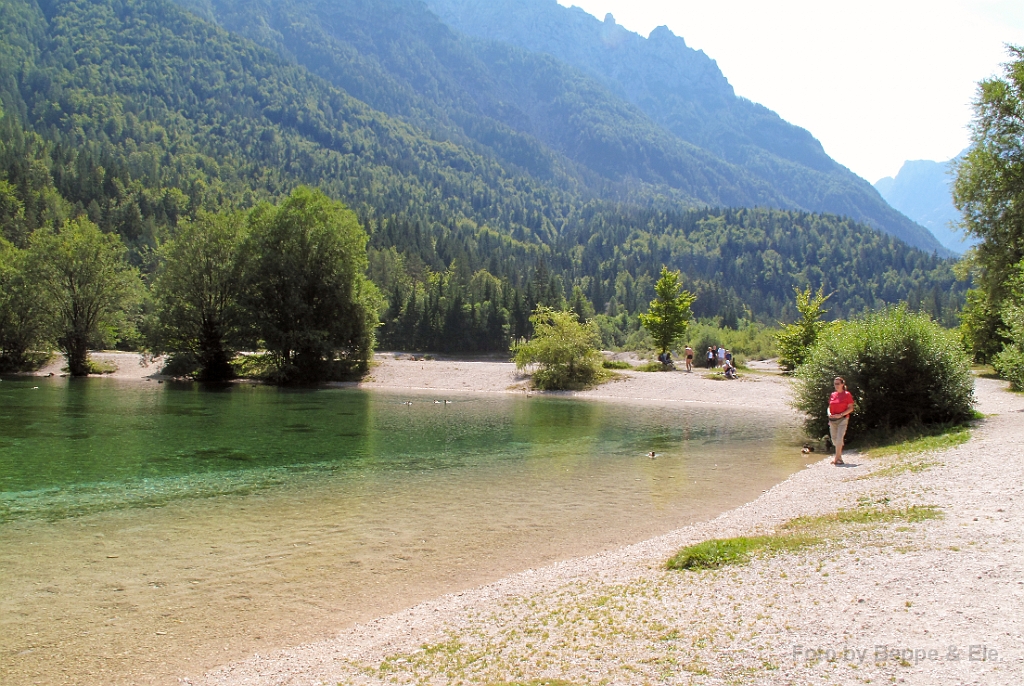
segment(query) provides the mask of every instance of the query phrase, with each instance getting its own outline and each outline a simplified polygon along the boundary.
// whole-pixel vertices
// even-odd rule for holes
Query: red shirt
[[[841,392],[833,392],[830,397],[829,406],[829,412],[833,415],[837,415],[845,412],[854,405],[854,399],[851,393],[847,391]]]

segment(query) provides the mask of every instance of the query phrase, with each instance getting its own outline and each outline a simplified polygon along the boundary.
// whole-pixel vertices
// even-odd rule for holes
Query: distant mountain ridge
[[[957,158],[944,162],[921,160],[905,161],[896,177],[885,177],[877,181],[874,186],[888,203],[929,230],[950,251],[961,254],[977,241],[973,238],[965,236],[955,225],[961,218],[952,201],[951,188],[953,179],[950,173],[950,166]]]
[[[552,55],[593,77],[614,93],[639,108],[665,130],[739,168],[772,189],[764,204],[845,215],[892,234],[919,248],[947,252],[933,235],[888,205],[870,184],[827,156],[819,142],[807,131],[786,122],[767,108],[737,96],[713,59],[689,47],[663,25],[644,38],[615,23],[610,14],[602,22],[578,8],[565,8],[553,0],[425,0],[428,7],[450,26],[474,37],[505,42],[532,52]]]

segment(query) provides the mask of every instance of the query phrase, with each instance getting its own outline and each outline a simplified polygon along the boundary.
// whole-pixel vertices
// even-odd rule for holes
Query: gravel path
[[[997,381],[978,379],[979,409],[988,414],[965,445],[927,455],[871,460],[850,453],[850,467],[839,469],[820,462],[765,493],[761,498],[717,518],[618,551],[528,571],[461,595],[447,596],[342,632],[335,639],[229,665],[194,681],[206,684],[448,684],[560,678],[576,684],[691,684],[747,683],[770,684],[898,683],[919,684],[1024,684],[1024,420],[1024,396],[1008,394]],[[843,528],[821,545],[712,572],[670,572],[662,563],[681,546],[706,539],[767,532],[790,519],[864,505],[936,505],[945,517],[914,523],[896,521]]]

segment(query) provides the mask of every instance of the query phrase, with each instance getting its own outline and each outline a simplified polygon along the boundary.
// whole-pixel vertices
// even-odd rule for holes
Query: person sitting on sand
[[[854,399],[852,395],[847,389],[845,381],[842,377],[835,377],[834,382],[835,391],[831,395],[829,400],[828,413],[830,436],[832,442],[835,447],[835,454],[832,464],[837,465],[843,465],[842,455],[845,434],[848,427],[849,418],[854,410]]]
[[[726,359],[723,364],[724,371],[726,379],[736,379],[736,369],[731,360]]]

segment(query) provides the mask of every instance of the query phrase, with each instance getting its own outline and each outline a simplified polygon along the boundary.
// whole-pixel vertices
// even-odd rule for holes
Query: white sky
[[[1005,43],[1024,44],[1024,0],[862,0],[858,2],[819,0],[557,0],[561,5],[577,6],[602,19],[610,11],[618,23],[646,37],[655,26],[664,25],[715,60],[738,94],[769,107],[789,122],[804,127],[820,140],[828,154],[874,184],[881,177],[895,175],[905,160],[926,159],[945,161],[969,145],[967,126],[978,80],[1000,73],[1000,65],[1007,60]]]

